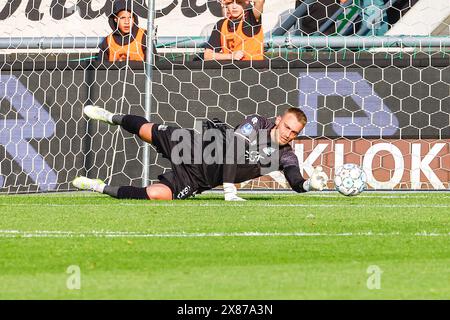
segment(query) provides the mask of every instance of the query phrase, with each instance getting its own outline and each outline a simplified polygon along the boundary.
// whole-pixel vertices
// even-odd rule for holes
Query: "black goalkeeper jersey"
[[[271,141],[270,132],[275,126],[274,122],[266,118],[256,115],[247,118],[230,133],[226,135],[224,147],[224,164],[203,164],[203,172],[208,184],[213,188],[224,183],[238,183],[257,178],[273,171],[282,170],[292,189],[298,192],[306,192],[303,188],[303,182],[305,181],[300,172],[298,159],[290,145],[278,146],[278,144]]]

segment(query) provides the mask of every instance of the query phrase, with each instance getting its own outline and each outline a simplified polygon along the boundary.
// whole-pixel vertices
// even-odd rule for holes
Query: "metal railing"
[[[307,47],[350,48],[397,47],[450,47],[450,37],[446,36],[375,36],[365,37],[354,35],[350,36],[276,36],[265,39],[265,48],[284,47],[293,47],[298,48]],[[57,38],[43,37],[39,38],[33,37],[12,37],[10,38],[0,38],[0,49],[76,49],[95,49],[99,47],[104,38],[102,37],[67,37]],[[160,37],[156,39],[156,48],[195,48],[202,49],[207,40],[207,37],[193,37],[180,36],[176,37]]]

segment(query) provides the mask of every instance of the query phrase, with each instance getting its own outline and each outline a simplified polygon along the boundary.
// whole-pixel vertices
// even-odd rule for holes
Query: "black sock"
[[[146,191],[146,188],[142,188],[130,186],[122,186],[118,187],[110,186],[105,186],[103,193],[119,199],[141,199],[149,200],[149,198]]]
[[[122,120],[124,116],[123,114],[115,114],[114,116],[113,114],[112,121],[113,123],[118,125],[122,125]]]
[[[144,117],[132,115],[113,115],[112,119],[114,123],[120,125],[127,131],[133,134],[139,134],[140,129],[144,124],[149,123]]]

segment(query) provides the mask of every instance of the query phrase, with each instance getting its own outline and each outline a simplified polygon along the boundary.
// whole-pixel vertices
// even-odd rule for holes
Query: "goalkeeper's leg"
[[[145,118],[140,116],[130,115],[114,114],[102,108],[95,106],[89,105],[85,107],[83,111],[85,115],[92,119],[100,121],[107,123],[111,125],[119,125],[129,132],[138,135],[144,142],[152,143],[152,131],[153,123],[148,122]]]
[[[115,198],[120,199],[160,200],[172,200],[172,191],[167,185],[160,183],[155,184],[142,188],[130,186],[110,186],[98,179],[92,179],[85,177],[78,177],[71,183],[77,188],[83,190],[89,190],[109,195]]]

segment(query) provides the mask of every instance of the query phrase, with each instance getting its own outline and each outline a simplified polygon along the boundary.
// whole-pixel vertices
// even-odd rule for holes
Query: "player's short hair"
[[[301,109],[294,107],[289,107],[285,112],[285,114],[289,113],[294,114],[299,122],[305,126],[307,123],[307,118],[305,114]]]

